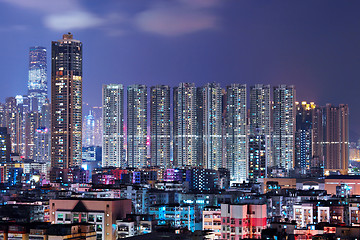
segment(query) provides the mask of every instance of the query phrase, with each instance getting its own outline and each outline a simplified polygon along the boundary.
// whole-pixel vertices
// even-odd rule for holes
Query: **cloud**
[[[63,31],[79,29],[83,29],[100,26],[104,23],[104,20],[90,13],[82,11],[75,11],[71,12],[68,12],[64,14],[57,14],[47,15],[44,20],[44,22],[45,26],[51,29],[58,31]]]
[[[215,28],[217,24],[217,20],[216,17],[205,13],[200,13],[183,10],[173,8],[175,9],[153,9],[140,13],[136,18],[136,23],[139,28],[144,31],[169,36],[177,36],[191,33],[203,30]]]
[[[70,31],[82,29],[87,29],[98,28],[105,32],[108,36],[120,36],[133,31],[138,31],[156,34],[166,36],[178,36],[216,28],[218,24],[218,18],[214,12],[214,8],[219,5],[221,0],[176,0],[172,1],[164,0],[155,0],[148,2],[144,6],[143,10],[131,11],[131,14],[124,14],[125,9],[111,9],[106,13],[100,13],[89,11],[83,1],[78,0],[0,0],[2,2],[33,11],[42,14],[42,20],[45,27],[54,31]]]
[[[59,31],[79,29],[83,29],[100,26],[104,21],[100,18],[93,14],[88,11],[81,5],[79,0],[60,0],[62,1],[54,0],[0,0],[0,1],[8,3],[21,8],[30,9],[41,13],[44,15],[43,20],[44,25],[48,28],[55,31]]]

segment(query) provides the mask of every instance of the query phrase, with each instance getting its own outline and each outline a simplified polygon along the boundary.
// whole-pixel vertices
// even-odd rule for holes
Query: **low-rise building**
[[[116,221],[125,218],[127,214],[131,214],[131,200],[125,199],[54,199],[50,201],[50,219],[51,223],[55,224],[86,223],[94,224],[97,237],[97,239],[117,239],[116,227]]]
[[[194,207],[189,205],[171,204],[165,205],[154,205],[150,206],[149,210],[149,214],[154,216],[154,220],[157,225],[169,225],[176,228],[186,228],[190,231],[195,231],[195,216]]]
[[[266,204],[221,204],[221,235],[222,239],[231,239],[231,240],[247,238],[256,239],[261,239],[261,231],[266,228],[267,222]]]

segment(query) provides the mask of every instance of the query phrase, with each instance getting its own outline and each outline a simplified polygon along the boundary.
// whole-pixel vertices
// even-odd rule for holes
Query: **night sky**
[[[83,100],[93,106],[101,106],[101,85],[107,83],[121,83],[125,86],[136,83],[151,85],[160,84],[176,85],[180,82],[195,82],[198,87],[208,82],[219,82],[223,87],[231,83],[245,83],[249,86],[258,83],[275,85],[280,84],[295,84],[297,91],[297,101],[315,101],[318,105],[347,103],[350,108],[350,134],[352,142],[360,138],[360,104],[359,100],[360,80],[360,1],[340,1],[322,0],[312,1],[190,0],[115,0],[111,1],[89,0],[0,0],[0,57],[1,87],[0,98],[3,103],[5,97],[27,93],[28,55],[29,47],[35,45],[47,47],[50,61],[50,51],[51,41],[61,39],[63,33],[72,32],[75,38],[84,42],[83,53],[84,65]]]

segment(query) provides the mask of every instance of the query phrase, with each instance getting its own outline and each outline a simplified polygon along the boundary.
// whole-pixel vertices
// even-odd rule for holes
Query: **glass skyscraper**
[[[84,132],[83,143],[84,147],[94,146],[95,144],[95,122],[94,113],[90,110],[89,114],[85,117]]]
[[[47,53],[46,48],[37,46],[33,46],[35,47],[30,47],[29,58],[29,65],[28,88],[28,95],[30,99],[31,111],[41,111],[41,108],[45,101],[47,97]]]

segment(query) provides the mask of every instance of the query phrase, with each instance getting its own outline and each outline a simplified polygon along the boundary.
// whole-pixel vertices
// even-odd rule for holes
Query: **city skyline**
[[[220,82],[223,87],[231,83],[254,85],[258,83],[276,85],[283,84],[296,85],[299,101],[317,102],[320,106],[327,103],[340,104],[348,104],[351,109],[350,120],[350,138],[355,142],[360,136],[360,127],[356,120],[360,117],[360,112],[356,99],[357,79],[360,77],[356,70],[358,53],[359,17],[354,6],[358,2],[342,3],[319,1],[315,3],[300,2],[292,4],[259,1],[250,3],[234,1],[191,1],[179,0],[171,4],[160,1],[151,1],[139,8],[135,1],[129,3],[110,1],[100,7],[95,3],[75,1],[73,10],[85,13],[79,17],[88,16],[92,21],[80,21],[77,26],[64,21],[61,28],[58,21],[62,9],[68,5],[68,0],[56,9],[47,5],[42,6],[43,0],[32,6],[17,1],[0,3],[2,16],[7,19],[4,25],[0,25],[0,31],[4,32],[2,54],[0,61],[4,67],[0,69],[5,79],[11,80],[3,83],[6,93],[0,93],[1,103],[7,97],[26,93],[27,71],[28,60],[27,53],[30,46],[42,46],[50,49],[50,42],[64,32],[71,31],[84,42],[85,53],[84,60],[84,77],[88,83],[84,88],[84,101],[93,106],[101,106],[101,85],[112,83],[130,85],[135,83],[150,82],[154,85],[166,84],[173,88],[180,82],[194,82],[201,87],[208,82]],[[181,25],[170,28],[173,18],[182,16],[187,9],[196,19],[204,17],[202,26],[185,25],[180,32]],[[147,13],[162,19],[166,16],[170,18],[163,30],[150,21],[148,26],[143,23]],[[338,15],[336,25],[333,21],[335,10]],[[49,24],[44,24],[44,19],[55,19]],[[171,16],[161,9],[177,13]],[[122,14],[115,15],[111,10],[117,10]],[[26,17],[26,22],[22,17],[16,18],[9,15]],[[195,16],[197,12],[202,12],[199,17]],[[158,53],[155,61],[152,56]],[[99,67],[105,71],[96,71]],[[179,18],[180,23],[186,20]],[[176,10],[179,5],[182,10]],[[112,36],[109,30],[114,30]],[[102,49],[104,43],[107,47]]]

